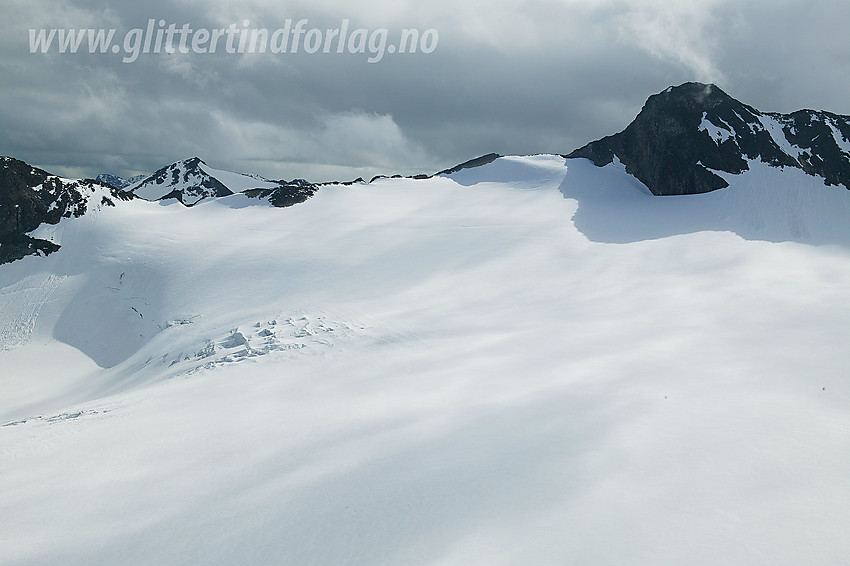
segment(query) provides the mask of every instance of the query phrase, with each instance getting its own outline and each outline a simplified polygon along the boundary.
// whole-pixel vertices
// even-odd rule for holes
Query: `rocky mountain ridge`
[[[56,224],[63,218],[80,217],[94,207],[115,206],[115,200],[128,200],[133,198],[131,194],[93,179],[73,180],[54,175],[12,157],[0,157],[0,265],[32,254],[46,255],[59,249],[58,245],[48,240],[33,237],[29,234],[43,224]]]
[[[823,111],[801,110],[788,114],[764,113],[733,98],[713,84],[686,83],[650,97],[634,121],[624,131],[590,143],[564,156],[568,158],[588,158],[597,166],[609,164],[616,158],[625,165],[626,171],[641,181],[657,196],[699,194],[727,187],[728,183],[714,171],[739,174],[749,169],[749,161],[758,160],[775,167],[792,167],[822,178],[827,185],[842,185],[850,190],[850,117]]]
[[[715,85],[687,82],[650,97],[632,123],[621,132],[590,143],[562,157],[569,159],[586,158],[599,167],[618,161],[656,196],[702,194],[729,186],[721,174],[741,175],[757,161],[776,168],[793,168],[822,179],[825,184],[850,189],[850,117],[824,111],[802,110],[788,114],[765,113],[736,100]],[[100,174],[97,179],[74,180],[61,178],[9,156],[0,160],[0,265],[33,254],[48,254],[58,249],[58,244],[31,235],[41,224],[56,224],[63,218],[83,216],[92,206],[113,206],[116,199],[157,201],[173,199],[189,207],[205,200],[238,194],[264,201],[275,207],[288,207],[308,200],[324,185],[366,183],[361,178],[347,183],[312,183],[304,179],[274,180],[212,168],[197,156],[164,166],[152,174],[127,180],[111,174]],[[434,174],[448,176],[492,163],[501,156],[491,153]],[[433,175],[415,175],[413,179],[427,179]]]

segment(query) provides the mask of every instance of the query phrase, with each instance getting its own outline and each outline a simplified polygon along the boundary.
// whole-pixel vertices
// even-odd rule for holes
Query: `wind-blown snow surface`
[[[485,167],[427,180],[381,180],[367,186],[325,187],[304,204],[278,210],[237,195],[193,206],[133,201],[45,229],[63,248],[46,258],[31,257],[0,267],[0,322],[3,426],[0,430],[0,534],[4,564],[684,564],[840,564],[850,555],[850,354],[850,253],[846,213],[837,226],[825,226],[831,210],[847,205],[848,191],[801,177],[774,188],[778,200],[765,210],[770,171],[748,172],[724,191],[691,197],[651,197],[615,163],[599,170],[585,161],[542,156],[500,159]],[[743,213],[722,204],[750,205]]]

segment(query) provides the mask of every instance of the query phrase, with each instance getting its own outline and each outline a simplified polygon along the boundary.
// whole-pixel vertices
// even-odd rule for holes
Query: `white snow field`
[[[598,170],[586,161],[538,156],[501,158],[489,165],[427,180],[387,179],[364,185],[324,187],[305,203],[281,210],[239,194],[186,208],[176,203],[126,202],[36,232],[62,244],[57,253],[0,266],[0,554],[4,565],[218,565],[592,565],[847,564],[850,545],[850,192],[792,170],[779,171],[755,163],[727,189],[700,196],[653,197],[617,163]]]

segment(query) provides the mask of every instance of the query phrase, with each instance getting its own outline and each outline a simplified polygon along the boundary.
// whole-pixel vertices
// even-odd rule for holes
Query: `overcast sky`
[[[154,170],[173,161],[197,155],[215,167],[286,179],[345,180],[382,173],[430,173],[482,154],[566,153],[589,141],[624,129],[649,95],[687,81],[713,82],[735,97],[762,110],[788,112],[805,107],[850,114],[850,2],[807,0],[614,0],[406,1],[314,0],[184,1],[4,0],[0,28],[0,154],[14,156],[62,175],[89,176],[106,171],[124,176]],[[273,31],[289,20],[308,19],[307,29],[336,28],[346,18],[351,28],[388,29],[388,45],[397,40],[402,28],[435,29],[440,37],[433,53],[386,54],[380,62],[368,63],[369,53],[297,53],[227,53],[220,43],[218,53],[141,54],[133,63],[122,63],[123,54],[30,53],[29,28],[117,28],[115,43],[121,44],[128,29],[145,28],[150,18],[193,28],[221,28],[234,23]]]

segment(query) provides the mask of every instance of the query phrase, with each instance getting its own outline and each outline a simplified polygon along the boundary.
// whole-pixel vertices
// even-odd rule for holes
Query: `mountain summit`
[[[850,190],[850,117],[823,111],[801,110],[790,114],[764,113],[733,98],[715,85],[690,82],[664,91],[649,98],[636,118],[624,131],[590,143],[565,156],[569,158],[587,158],[600,167],[613,162],[615,157],[626,166],[626,171],[641,181],[656,195],[700,194],[727,187],[728,183],[715,172],[738,174],[748,170],[750,161],[758,160],[775,167],[795,167],[810,175],[821,177],[828,185],[843,185]]]
[[[154,200],[175,198],[184,204],[190,206],[207,197],[221,197],[236,193],[219,180],[200,158],[194,157],[173,163],[158,170],[150,176],[129,188],[134,194],[146,200]]]
[[[300,179],[290,182],[268,180],[258,176],[231,172],[212,168],[197,156],[170,164],[126,189],[144,200],[154,200],[175,199],[187,206],[192,206],[204,199],[227,196],[242,192],[250,197],[267,198],[274,206],[289,206],[305,200],[315,193],[316,186]]]

